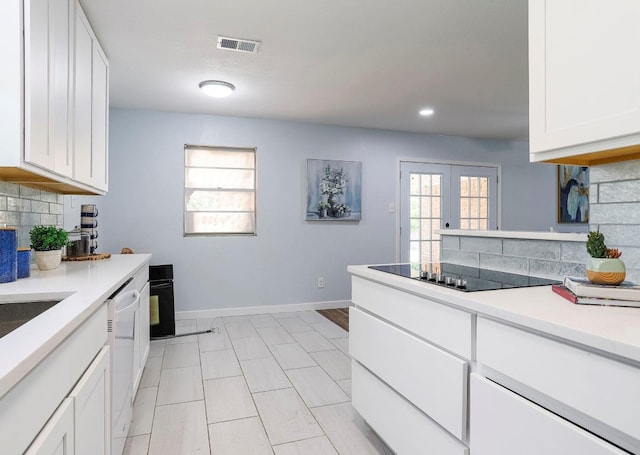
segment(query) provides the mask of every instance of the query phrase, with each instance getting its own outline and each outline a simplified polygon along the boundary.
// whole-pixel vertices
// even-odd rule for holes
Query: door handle
[[[445,225],[446,228],[449,228],[450,224],[447,222]]]

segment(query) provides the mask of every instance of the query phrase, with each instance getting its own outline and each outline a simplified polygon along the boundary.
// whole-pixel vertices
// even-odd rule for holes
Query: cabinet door
[[[74,94],[75,118],[73,132],[74,141],[73,145],[74,153],[74,178],[80,182],[87,184],[102,190],[107,190],[107,148],[108,98],[108,62],[81,8],[77,3],[76,7],[75,34],[75,71]]]
[[[74,455],[74,423],[73,402],[73,398],[67,398],[62,403],[33,442],[30,447],[26,450],[25,455]]]
[[[470,442],[471,452],[475,455],[541,455],[562,455],[569,454],[592,455],[622,455],[626,453],[592,434],[500,386],[474,373],[471,375],[470,402]]]
[[[111,421],[110,402],[111,398],[110,389],[110,356],[109,347],[105,346],[96,357],[75,387],[70,396],[74,398],[75,436],[76,451],[80,454],[111,455]]]
[[[401,395],[460,440],[466,440],[467,380],[468,366],[466,362],[391,325],[356,308],[351,307],[349,313],[350,331],[349,352],[352,357],[380,378]]]
[[[636,26],[640,18],[640,2],[633,0],[612,0],[604,2],[600,0],[538,0],[529,2],[530,141],[532,160],[559,158],[640,144],[640,97],[636,95],[640,89],[640,60],[632,57],[640,48],[640,29]]]
[[[469,455],[469,448],[448,433],[440,426],[421,412],[415,407],[355,360],[352,360],[353,406],[356,410],[396,454],[459,455]]]
[[[140,292],[140,302],[138,314],[136,320],[136,348],[138,352],[138,363],[135,369],[134,394],[134,398],[139,385],[149,352],[150,344],[149,308],[149,300],[150,296],[149,285],[148,281]]]
[[[71,68],[70,51],[72,24],[70,20],[73,10],[72,3],[68,0],[26,0],[25,5],[25,161],[65,176],[72,176],[72,151],[70,145],[69,125],[70,111],[70,72]]]
[[[108,187],[108,110],[108,75],[109,69],[107,59],[97,40],[94,40],[93,47],[92,68],[93,66],[92,79],[92,102],[91,111],[92,115],[91,160],[91,185],[106,191]]]

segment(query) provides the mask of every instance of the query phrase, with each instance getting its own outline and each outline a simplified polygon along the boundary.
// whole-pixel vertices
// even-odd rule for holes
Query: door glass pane
[[[441,216],[441,188],[442,176],[438,174],[420,173],[411,173],[410,178],[411,189],[409,222],[411,231],[409,236],[410,244],[410,261],[425,263],[434,261],[434,253],[437,249],[439,255],[439,243],[435,239],[434,229],[439,229]],[[420,184],[417,188],[414,182],[419,180]],[[438,246],[434,247],[434,241]],[[417,194],[412,193],[417,190]]]
[[[461,197],[460,202],[460,217],[463,218],[468,218],[469,216],[469,199],[467,198]]]
[[[460,176],[461,193],[459,201],[460,203],[460,229],[488,229],[489,209],[489,195],[488,188],[489,184],[488,177],[480,176]],[[468,195],[464,196],[463,188],[468,189]]]
[[[441,186],[442,176],[440,175],[432,175],[432,194],[438,196],[442,195],[441,194]]]
[[[410,222],[410,240],[420,240],[420,228],[421,226],[420,219],[411,219]]]
[[[468,178],[466,177],[461,177],[460,180],[460,196],[464,197],[469,195],[469,185]]]
[[[441,216],[441,197],[434,197],[432,198],[431,199],[431,203],[432,207],[431,216],[434,218],[440,218]]]
[[[410,195],[419,195],[420,193],[420,176],[416,174],[411,174],[410,177]]]
[[[431,240],[432,238],[432,234],[431,223],[429,219],[423,219],[421,223],[421,239],[426,240]]]
[[[480,217],[485,219],[488,218],[488,202],[486,198],[481,198],[480,201]]]
[[[422,199],[421,197],[422,208],[421,213],[426,214],[432,213],[431,212],[431,198],[429,197],[423,197]]]
[[[413,218],[418,218],[420,215],[420,204],[421,198],[418,196],[411,196],[410,199],[410,217]]]
[[[429,195],[432,193],[431,188],[431,175],[421,175],[421,189],[420,194],[425,195]]]
[[[479,196],[479,192],[478,177],[471,177],[470,180],[471,183],[470,196]]]

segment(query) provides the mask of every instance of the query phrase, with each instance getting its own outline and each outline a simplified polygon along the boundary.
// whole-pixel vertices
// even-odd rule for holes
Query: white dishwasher
[[[111,422],[112,426],[112,455],[122,455],[132,418],[133,398],[134,359],[135,339],[135,320],[140,301],[140,296],[135,279],[131,278],[117,291],[110,298],[108,304],[110,325],[109,330],[109,342],[111,346],[112,398]]]

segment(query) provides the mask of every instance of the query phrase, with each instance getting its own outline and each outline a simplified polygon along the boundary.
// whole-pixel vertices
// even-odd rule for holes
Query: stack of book
[[[640,286],[627,281],[615,286],[594,284],[585,278],[571,277],[565,277],[562,284],[556,284],[552,285],[552,290],[573,303],[580,304],[634,307],[640,308]]]

